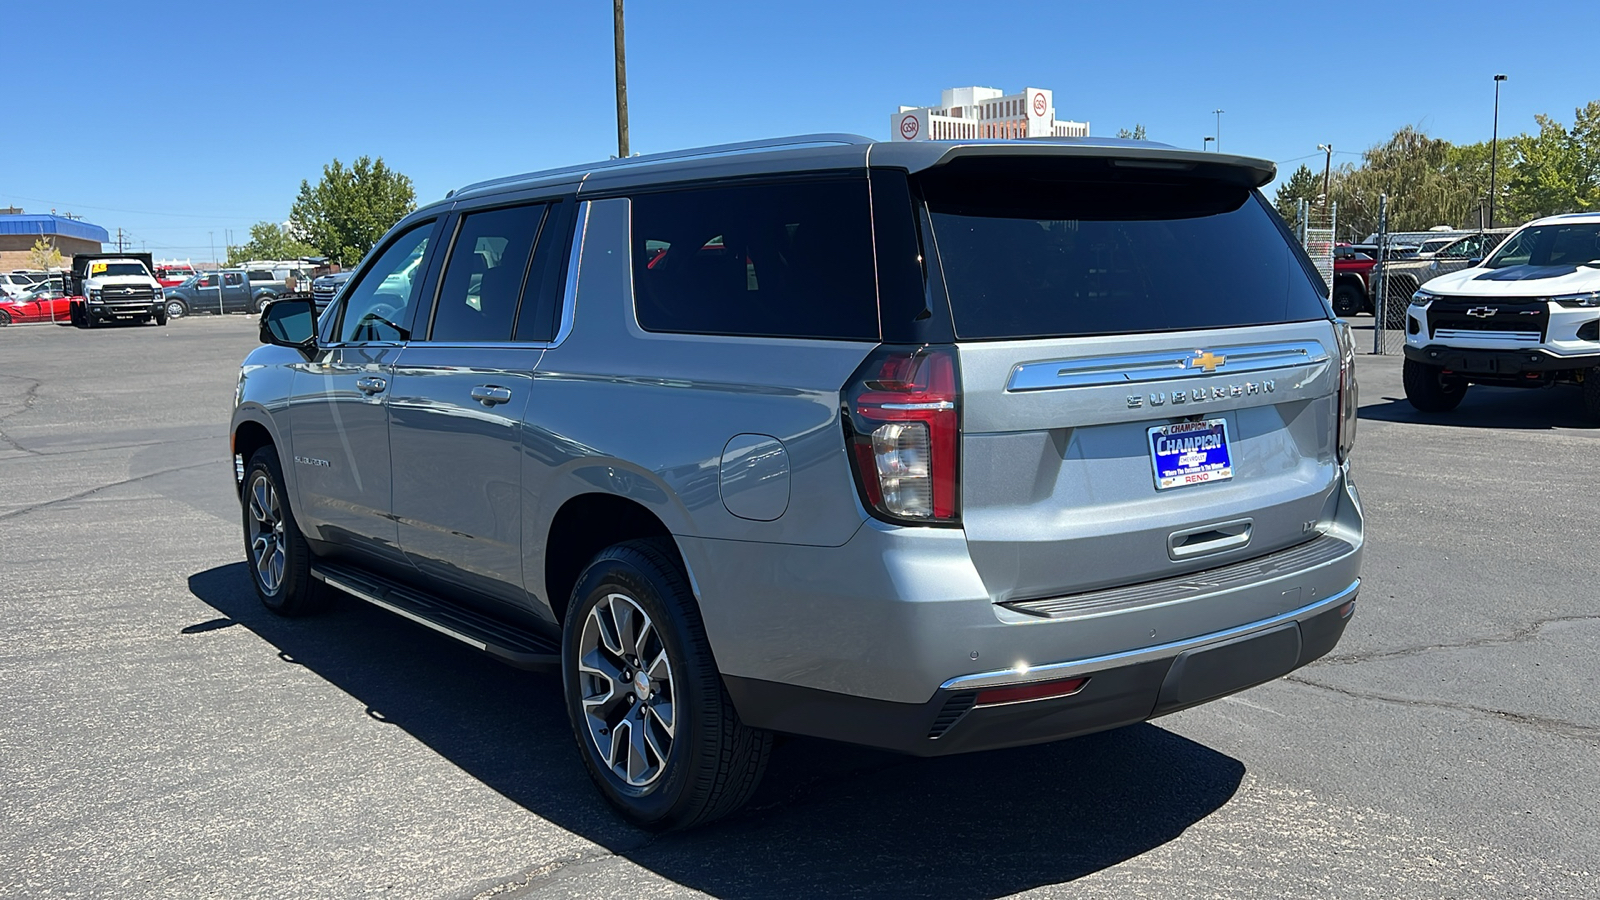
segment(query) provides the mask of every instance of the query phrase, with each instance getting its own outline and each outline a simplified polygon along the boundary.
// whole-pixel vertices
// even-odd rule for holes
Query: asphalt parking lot
[[[783,742],[750,810],[691,834],[653,836],[621,823],[586,780],[551,676],[515,672],[422,628],[348,598],[317,619],[282,621],[259,607],[246,578],[226,435],[238,360],[256,343],[253,317],[197,317],[157,326],[84,331],[46,326],[0,329],[0,896],[469,897],[998,897],[1026,891],[1049,897],[1600,897],[1600,623],[1595,557],[1600,430],[1585,421],[1572,388],[1530,392],[1475,388],[1454,415],[1421,416],[1402,399],[1399,357],[1362,356],[1357,475],[1369,522],[1364,586],[1355,620],[1334,654],[1282,681],[1144,725],[1046,746],[926,761],[800,738]]]

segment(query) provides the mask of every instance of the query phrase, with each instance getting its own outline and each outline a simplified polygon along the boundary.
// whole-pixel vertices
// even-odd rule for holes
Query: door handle
[[[507,388],[489,385],[482,385],[473,388],[470,393],[471,397],[488,407],[507,402],[511,399],[511,391]]]
[[[1248,518],[1194,528],[1172,533],[1168,540],[1169,558],[1178,561],[1244,547],[1251,541],[1254,520]]]
[[[356,380],[356,387],[363,392],[369,395],[376,394],[383,391],[387,385],[386,380],[380,377],[374,376],[366,376]]]

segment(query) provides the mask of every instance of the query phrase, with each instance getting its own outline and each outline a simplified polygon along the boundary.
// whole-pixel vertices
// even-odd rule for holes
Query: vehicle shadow
[[[631,827],[614,814],[587,780],[573,742],[554,676],[515,671],[443,637],[353,599],[342,597],[326,615],[300,620],[280,619],[259,606],[243,562],[199,572],[188,579],[191,592],[225,617],[191,624],[182,632],[196,635],[238,623],[278,648],[283,662],[305,667],[365,704],[368,716],[395,725],[516,804],[674,881],[715,896],[835,896],[991,898],[1082,877],[1162,845],[1221,807],[1238,790],[1245,768],[1239,761],[1152,725],[1140,725],[1056,744],[938,759],[918,759],[825,741],[789,737],[778,745],[762,787],[744,813],[692,832],[658,836]]]
[[[1361,405],[1359,417],[1367,420],[1473,428],[1536,430],[1574,429],[1591,430],[1600,426],[1585,413],[1581,392],[1573,386],[1560,385],[1544,388],[1504,388],[1475,385],[1470,387],[1460,406],[1448,413],[1424,413],[1417,410],[1403,397],[1383,397],[1382,402]]]

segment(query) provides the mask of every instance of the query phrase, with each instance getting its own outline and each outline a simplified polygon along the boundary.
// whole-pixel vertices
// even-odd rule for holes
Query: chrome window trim
[[[1210,352],[1227,361],[1211,371],[1189,365],[1196,351],[1170,351],[1023,363],[1014,367],[1006,385],[1007,393],[1095,386],[1116,385],[1201,376],[1224,376],[1325,362],[1330,358],[1326,349],[1316,341],[1294,342],[1210,348]]]
[[[574,234],[567,264],[566,279],[561,301],[562,305],[560,324],[552,342],[541,345],[551,348],[561,345],[571,333],[574,327],[576,300],[579,283],[579,269],[585,241],[591,201],[580,201],[575,215]]]
[[[1334,595],[1280,615],[1197,637],[1095,657],[1035,666],[1021,666],[951,678],[939,686],[941,690],[966,690],[1025,684],[1068,677],[1175,656],[1183,652],[1289,623],[1307,620],[1354,599],[1361,583],[1359,577],[1346,588]]]

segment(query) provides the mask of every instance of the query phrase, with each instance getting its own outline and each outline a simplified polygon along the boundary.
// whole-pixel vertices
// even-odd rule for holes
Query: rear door
[[[1082,175],[974,160],[920,176],[957,339],[962,385],[961,516],[972,556],[995,600],[1030,599],[1162,578],[1280,549],[1311,538],[1336,483],[1337,340],[1314,276],[1258,196],[1247,187],[1152,173]]]
[[[450,249],[429,322],[417,323],[427,339],[409,344],[395,370],[388,406],[393,464],[393,509],[403,550],[412,564],[440,585],[453,589],[466,587],[493,600],[515,605],[524,603],[522,559],[522,429],[534,371],[543,352],[544,331],[518,324],[525,320],[547,322],[542,269],[561,252],[549,249],[556,232],[549,203],[527,203],[508,207],[467,210],[452,220]]]

